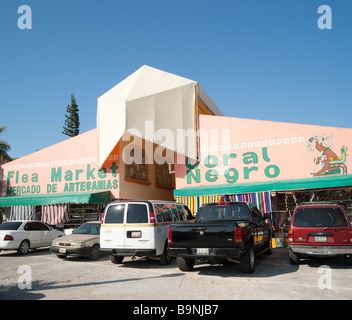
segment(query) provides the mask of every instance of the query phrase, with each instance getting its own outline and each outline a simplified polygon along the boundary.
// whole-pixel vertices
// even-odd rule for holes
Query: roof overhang
[[[0,197],[0,207],[23,206],[34,205],[34,206],[64,203],[73,203],[77,204],[84,203],[110,203],[110,191],[102,191],[100,192],[93,192],[71,193],[51,194],[47,194],[29,195],[5,197]]]
[[[254,192],[275,191],[311,190],[324,188],[347,187],[352,187],[352,175],[341,175],[337,176],[332,176],[298,179],[285,180],[269,181],[246,183],[231,184],[211,185],[178,189],[174,191],[174,196],[200,196],[211,195],[234,194],[250,193]]]

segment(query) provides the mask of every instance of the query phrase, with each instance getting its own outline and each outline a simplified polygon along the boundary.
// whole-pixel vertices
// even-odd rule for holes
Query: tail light
[[[170,226],[167,232],[167,239],[168,243],[172,243],[172,229]]]
[[[149,214],[149,222],[151,223],[155,223],[155,219],[154,212],[150,211]]]
[[[243,241],[243,237],[242,230],[240,227],[236,227],[235,225],[234,230],[234,241],[235,243],[239,243]]]
[[[105,214],[105,213],[106,212],[102,213],[101,219],[101,223],[102,225],[104,220]]]
[[[349,233],[349,241],[352,242],[352,230],[350,230]]]
[[[10,241],[14,240],[12,236],[10,235],[5,235],[4,239],[2,240],[6,241]]]
[[[171,244],[172,242],[172,229],[170,226],[168,229],[168,243]]]
[[[293,232],[294,231],[290,230],[288,232],[288,241],[291,242],[293,241]]]

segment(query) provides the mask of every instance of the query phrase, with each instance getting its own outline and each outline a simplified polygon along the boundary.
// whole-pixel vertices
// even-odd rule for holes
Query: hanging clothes
[[[11,208],[10,221],[19,220],[35,220],[35,206],[12,206]]]
[[[51,205],[43,205],[42,208],[42,216],[41,221],[46,223],[50,225],[56,225],[65,223],[69,221],[69,219],[68,204],[55,204]]]

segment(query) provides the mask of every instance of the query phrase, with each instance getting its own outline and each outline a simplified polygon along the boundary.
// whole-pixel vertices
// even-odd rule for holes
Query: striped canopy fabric
[[[34,220],[35,218],[35,206],[12,206],[11,209],[10,221],[19,220]]]
[[[176,201],[184,203],[188,206],[192,213],[196,213],[203,204],[222,201],[222,199],[226,201],[239,201],[250,202],[258,208],[263,214],[271,212],[271,207],[270,192],[257,192],[255,193],[236,194],[224,195],[220,195],[198,196],[181,196],[175,197]]]
[[[56,204],[52,205],[43,205],[42,208],[42,216],[41,221],[46,223],[50,225],[56,225],[64,223],[69,221],[68,205],[66,204]]]

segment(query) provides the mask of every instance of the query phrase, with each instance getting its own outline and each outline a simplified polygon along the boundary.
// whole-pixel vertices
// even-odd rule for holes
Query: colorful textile
[[[200,196],[183,196],[175,197],[176,201],[186,204],[189,208],[193,214],[197,212],[200,206],[207,203],[218,202],[222,199],[229,201],[239,201],[250,202],[254,204],[263,214],[271,212],[271,207],[270,192],[258,192],[254,193],[236,194],[226,195],[222,195]]]

